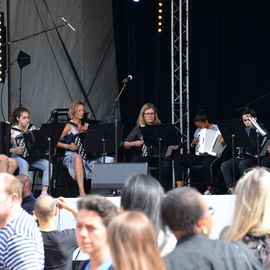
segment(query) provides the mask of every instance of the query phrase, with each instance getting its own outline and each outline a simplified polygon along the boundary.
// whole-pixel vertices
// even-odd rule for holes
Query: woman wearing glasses
[[[145,146],[143,138],[141,131],[141,127],[148,125],[157,125],[162,124],[158,116],[158,112],[156,106],[151,103],[147,103],[142,106],[137,121],[137,125],[133,129],[127,137],[124,142],[124,149],[133,149],[133,154],[130,162],[148,162],[151,167],[155,166],[156,167],[158,163],[157,160],[157,156],[153,147]],[[161,185],[166,189],[170,189],[172,184],[168,182],[168,179],[172,179],[172,176],[170,175],[171,165],[171,161],[166,159],[161,159],[162,177],[162,181]],[[178,148],[178,146],[173,146],[173,148]],[[158,175],[153,175],[156,177]]]

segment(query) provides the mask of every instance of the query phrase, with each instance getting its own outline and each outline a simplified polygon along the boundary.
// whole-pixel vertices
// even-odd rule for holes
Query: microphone
[[[69,23],[68,22],[64,17],[61,17],[61,20],[63,20],[65,24],[69,26],[73,31],[76,31],[76,29]]]
[[[133,79],[132,75],[128,75],[125,79],[123,79],[122,83],[126,84],[129,82],[127,81],[131,81]]]

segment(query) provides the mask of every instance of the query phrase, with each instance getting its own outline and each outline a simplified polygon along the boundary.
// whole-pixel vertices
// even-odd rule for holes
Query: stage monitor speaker
[[[149,174],[148,163],[147,162],[143,163],[122,163],[100,164],[94,164],[92,172],[92,181],[91,185],[92,189],[121,189],[126,180],[130,177],[137,174]]]

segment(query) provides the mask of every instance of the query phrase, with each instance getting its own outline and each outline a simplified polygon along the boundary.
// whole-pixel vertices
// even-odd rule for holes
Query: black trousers
[[[184,173],[185,169],[189,168],[195,165],[202,165],[203,169],[202,177],[202,181],[208,185],[209,186],[211,186],[211,173],[210,168],[211,164],[215,159],[215,157],[209,156],[197,156],[194,154],[183,154],[177,153],[174,159],[174,164],[175,180],[178,181],[183,181]]]
[[[257,159],[253,158],[243,158],[245,159],[236,158],[235,161],[235,171],[236,179],[233,179],[233,159],[230,159],[226,161],[221,164],[221,170],[224,180],[228,189],[234,187],[236,183],[235,182],[239,177],[240,176],[244,174],[244,173],[247,169],[255,167],[257,164]]]
[[[154,171],[151,171],[151,175],[157,179],[158,179],[161,185],[164,189],[166,191],[172,189],[172,161],[167,159],[161,159],[161,179],[159,179],[159,172],[158,168],[159,168],[158,158],[156,157],[147,157],[137,156],[138,155],[131,157],[131,162],[148,162],[150,168],[151,167],[155,167],[158,169]]]

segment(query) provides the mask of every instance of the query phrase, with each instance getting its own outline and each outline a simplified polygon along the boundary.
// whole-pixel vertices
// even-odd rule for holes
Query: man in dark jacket
[[[202,197],[198,192],[190,188],[186,188],[176,189],[169,192],[162,202],[162,216],[165,222],[176,236],[178,242],[175,250],[166,257],[166,262],[169,270],[179,270],[177,269],[187,270],[191,269],[212,270],[216,269],[218,270],[229,269],[231,270],[262,269],[262,266],[252,253],[242,244],[237,242],[227,242],[220,240],[211,240],[207,238],[211,231],[212,222],[211,215],[214,210],[209,208]]]

